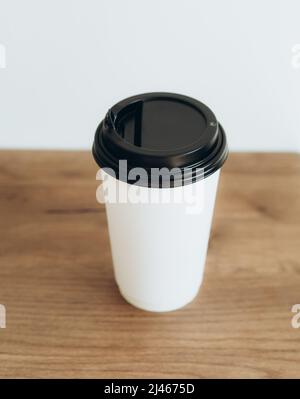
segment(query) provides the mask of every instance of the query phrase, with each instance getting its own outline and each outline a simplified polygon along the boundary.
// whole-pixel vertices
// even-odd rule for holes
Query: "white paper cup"
[[[93,153],[97,162],[102,168],[102,202],[105,202],[109,231],[115,278],[122,296],[131,304],[141,309],[157,312],[165,312],[181,308],[193,300],[197,294],[203,278],[207,250],[220,171],[228,153],[225,134],[212,113],[205,105],[187,97],[165,93],[151,93],[127,99],[114,106],[96,132]],[[173,184],[168,186],[163,180],[153,185],[153,179],[147,180],[154,167],[176,167],[178,163],[179,172],[174,173]],[[134,182],[123,176],[123,171],[120,161],[128,160],[131,172],[135,167],[146,168],[147,174]],[[173,118],[173,103],[177,100],[181,107],[190,107],[187,112],[182,112],[183,123],[177,114],[176,124],[167,121]],[[172,149],[172,139],[168,149],[168,142],[153,129],[172,137],[167,126],[171,126],[177,150]],[[182,178],[180,174],[186,166],[189,172]],[[198,134],[198,122],[200,139],[196,142],[193,137]],[[142,117],[141,104],[146,106]],[[154,118],[161,112],[158,121]],[[157,108],[153,101],[159,101]],[[182,127],[176,133],[177,125]],[[176,104],[175,112],[180,110]],[[160,144],[164,149],[157,148]]]
[[[190,186],[185,186],[166,189],[139,187],[129,187],[129,189],[142,190],[145,197],[151,197],[149,191],[158,190],[185,191],[181,197],[182,201],[178,203],[106,203],[106,209],[113,260],[115,278],[122,295],[129,303],[144,310],[160,312],[175,310],[182,307],[192,301],[197,294],[202,281],[208,244],[219,175],[218,171],[207,178],[194,183],[196,192],[201,193],[201,201],[197,202],[190,191]],[[119,189],[127,192],[128,184],[115,179],[107,174],[107,181],[103,184],[107,188],[117,185]]]

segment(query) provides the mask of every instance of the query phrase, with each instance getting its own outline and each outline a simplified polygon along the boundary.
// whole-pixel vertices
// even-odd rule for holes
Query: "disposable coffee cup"
[[[181,308],[193,300],[197,294],[202,282],[220,170],[228,155],[228,151],[225,133],[212,111],[204,104],[190,97],[169,93],[147,93],[128,98],[118,103],[111,108],[96,130],[93,148],[93,155],[101,170],[97,175],[101,182],[97,191],[97,201],[105,203],[110,239],[115,279],[122,296],[131,304],[140,309],[157,312],[165,312]]]

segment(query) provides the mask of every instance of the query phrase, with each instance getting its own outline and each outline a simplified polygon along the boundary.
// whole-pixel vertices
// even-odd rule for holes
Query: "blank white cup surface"
[[[189,185],[172,188],[156,188],[140,187],[122,182],[103,172],[106,177],[103,187],[110,189],[117,186],[120,192],[134,194],[138,189],[138,194],[148,197],[152,194],[157,195],[170,190],[169,195],[177,194],[181,201],[165,203],[115,203],[105,202],[113,261],[115,278],[122,296],[131,304],[138,308],[149,311],[160,312],[172,311],[181,308],[193,300],[197,294],[203,278],[207,250],[220,171],[220,169],[210,176]],[[191,190],[196,190],[198,196],[195,203]]]

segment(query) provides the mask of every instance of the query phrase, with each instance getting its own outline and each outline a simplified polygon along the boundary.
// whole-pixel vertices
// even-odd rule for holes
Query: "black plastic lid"
[[[93,148],[93,155],[98,165],[104,168],[110,168],[114,170],[116,177],[129,183],[134,183],[141,186],[155,187],[165,187],[161,180],[158,185],[153,185],[150,178],[151,168],[180,168],[179,172],[173,178],[172,186],[178,186],[192,183],[217,171],[223,164],[227,158],[228,152],[225,133],[212,111],[202,103],[192,98],[178,94],[157,92],[159,93],[148,93],[134,96],[121,101],[112,107],[96,130]],[[127,170],[138,167],[145,169],[149,177],[145,180],[141,178],[131,181],[125,180],[119,168],[119,160],[127,160]],[[184,176],[180,171],[185,171]]]

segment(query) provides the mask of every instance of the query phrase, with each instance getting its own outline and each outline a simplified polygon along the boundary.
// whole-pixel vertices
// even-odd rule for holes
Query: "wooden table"
[[[153,314],[133,308],[122,299],[114,281],[104,208],[95,201],[95,191],[98,183],[95,179],[96,167],[89,152],[67,152],[1,151],[0,159],[0,303],[6,305],[7,319],[6,329],[0,329],[0,377],[150,377],[300,377],[300,329],[291,328],[292,305],[300,303],[300,156],[295,154],[231,154],[222,174],[208,256],[204,283],[197,299],[183,310],[162,314]]]

